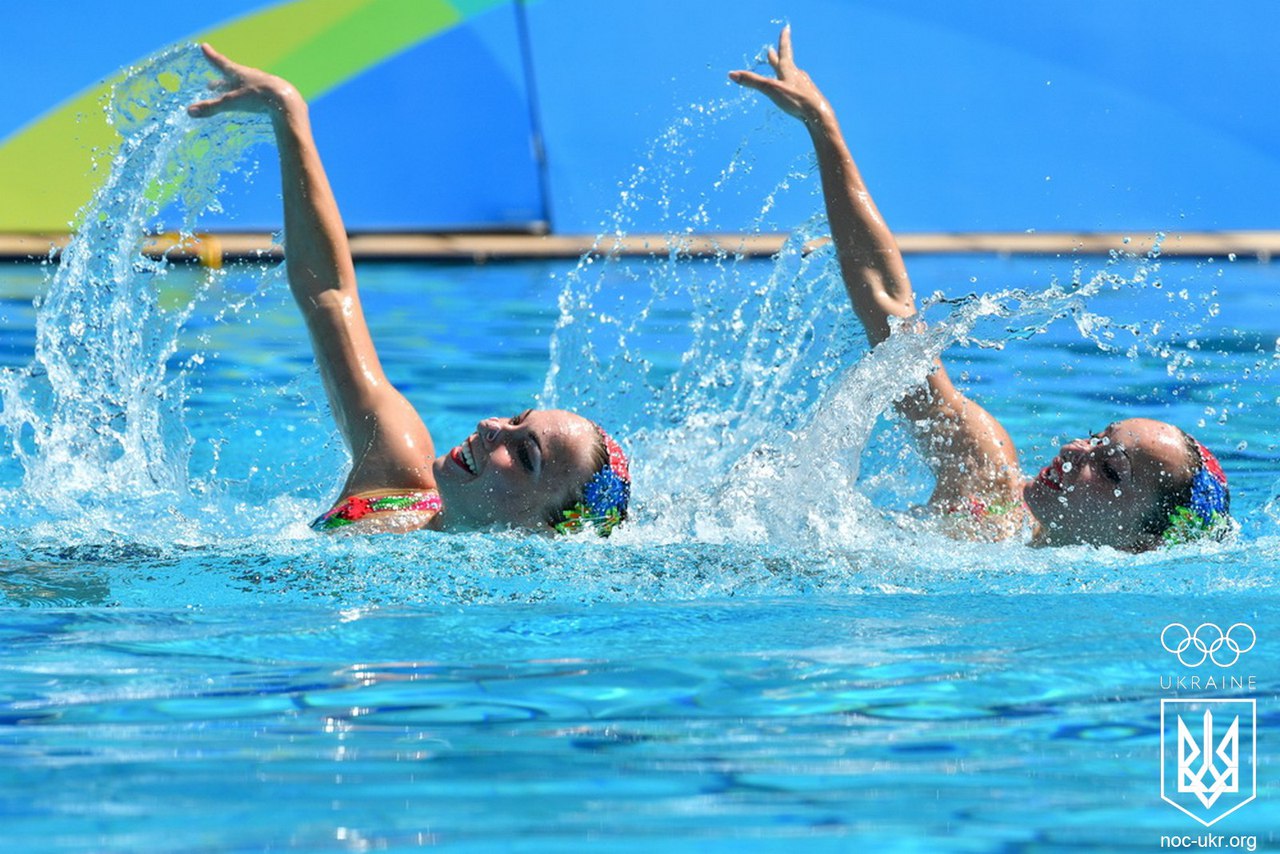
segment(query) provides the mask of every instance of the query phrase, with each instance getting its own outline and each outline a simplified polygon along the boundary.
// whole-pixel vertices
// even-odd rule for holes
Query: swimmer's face
[[[450,528],[477,529],[500,527],[547,529],[547,519],[566,504],[595,472],[593,452],[599,435],[592,423],[576,414],[560,410],[528,410],[512,418],[487,418],[478,424],[475,432],[458,446],[434,461],[432,467],[444,505],[443,520]]]
[[[1192,461],[1182,433],[1172,425],[1148,419],[1131,419],[1114,423],[1101,433],[1086,439],[1078,439],[1062,447],[1058,455],[1024,489],[1024,502],[1040,524],[1039,542],[1048,545],[1086,544],[1138,551],[1154,546],[1153,534],[1144,531],[1148,521],[1156,515],[1170,493],[1185,487],[1190,477]]]

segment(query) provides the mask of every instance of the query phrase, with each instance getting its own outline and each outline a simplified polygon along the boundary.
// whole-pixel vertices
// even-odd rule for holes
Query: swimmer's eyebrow
[[[1095,439],[1108,439],[1108,446],[1114,446],[1123,449],[1124,445],[1122,441],[1110,435],[1118,422],[1113,422],[1105,427],[1102,431],[1092,434],[1090,438]]]

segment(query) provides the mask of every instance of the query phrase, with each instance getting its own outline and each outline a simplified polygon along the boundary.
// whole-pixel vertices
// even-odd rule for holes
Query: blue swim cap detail
[[[1215,514],[1224,516],[1228,514],[1228,498],[1225,484],[1212,474],[1207,467],[1201,467],[1194,476],[1189,507],[1205,524],[1210,524]]]
[[[585,487],[583,494],[584,502],[593,514],[603,515],[613,508],[625,508],[629,501],[629,484],[621,479],[613,469],[606,467],[595,474]]]
[[[562,520],[553,526],[558,533],[573,533],[591,524],[599,535],[606,537],[625,519],[629,504],[630,490],[629,461],[619,445],[599,425],[593,425],[601,436],[608,454],[608,459],[604,466],[594,474],[584,487],[582,500],[577,502],[569,509],[562,511]]]
[[[1190,499],[1187,505],[1176,507],[1169,517],[1169,524],[1161,537],[1166,545],[1186,544],[1211,534],[1216,536],[1230,530],[1232,525],[1229,509],[1229,494],[1226,476],[1215,456],[1199,442],[1194,442],[1199,458],[1200,465],[1192,479]]]

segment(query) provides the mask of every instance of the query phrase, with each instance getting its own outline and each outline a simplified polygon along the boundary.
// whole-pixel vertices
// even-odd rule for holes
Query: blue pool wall
[[[1271,0],[1208,4],[1183,0],[1033,4],[1008,0],[807,0],[800,2],[650,0],[629,3],[532,0],[487,5],[456,2],[461,22],[352,78],[314,101],[314,126],[351,230],[549,229],[559,233],[598,233],[639,165],[650,163],[654,142],[692,116],[687,143],[661,155],[685,188],[708,187],[746,140],[750,170],[693,225],[699,230],[788,227],[818,206],[812,194],[799,194],[760,220],[761,199],[791,170],[805,168],[806,136],[797,123],[777,120],[763,102],[747,107],[724,77],[775,37],[783,15],[793,24],[798,60],[819,81],[843,118],[846,134],[887,216],[898,231],[1229,230],[1279,228],[1280,118],[1269,98],[1280,68],[1272,40],[1280,10]],[[181,14],[136,0],[111,5],[69,0],[53,4],[15,4],[0,32],[0,69],[13,84],[0,101],[0,143],[119,68],[168,45],[277,4],[238,0],[182,7]],[[274,170],[266,165],[206,228],[257,230],[279,226]],[[664,217],[652,202],[631,213],[623,225],[632,231],[681,229],[680,208]],[[88,155],[54,167],[88,171]],[[23,229],[20,213],[0,223],[0,231]],[[727,98],[720,120],[701,118]]]

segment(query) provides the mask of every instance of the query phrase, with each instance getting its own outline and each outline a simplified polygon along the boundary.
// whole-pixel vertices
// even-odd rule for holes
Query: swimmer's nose
[[[482,421],[477,425],[477,435],[483,439],[487,444],[491,444],[496,441],[501,431],[501,426],[496,418],[490,418]]]
[[[1092,446],[1088,439],[1075,439],[1060,448],[1059,456],[1066,460],[1075,461],[1091,452]]]

